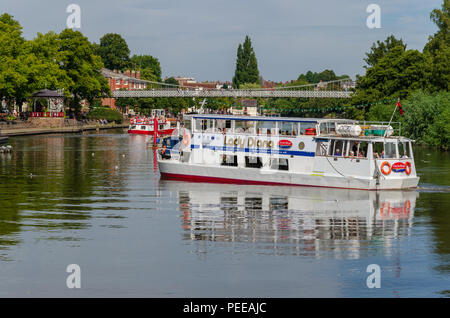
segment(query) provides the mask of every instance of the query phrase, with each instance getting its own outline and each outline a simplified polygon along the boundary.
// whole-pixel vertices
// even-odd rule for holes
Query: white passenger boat
[[[327,119],[235,116],[225,115],[192,115],[185,117],[184,127],[177,130],[176,141],[182,135],[182,141],[176,143],[168,149],[164,148],[159,152],[158,161],[160,172],[163,178],[207,182],[268,185],[305,186],[373,190],[417,188],[419,180],[416,173],[412,148],[412,140],[396,135],[401,130],[385,123],[360,122],[344,119]]]

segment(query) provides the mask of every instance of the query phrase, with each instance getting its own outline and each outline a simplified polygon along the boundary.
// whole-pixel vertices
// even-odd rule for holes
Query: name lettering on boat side
[[[224,138],[224,144],[228,146],[234,146],[242,148],[248,147],[269,148],[273,148],[275,143],[271,140],[265,140],[259,139],[252,137],[247,137],[247,143],[244,137],[244,139],[240,137],[234,138],[226,136]]]

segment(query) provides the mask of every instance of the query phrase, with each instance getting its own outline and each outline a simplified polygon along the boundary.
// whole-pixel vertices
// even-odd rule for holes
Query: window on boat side
[[[396,147],[397,145],[395,141],[391,141],[387,142],[374,142],[373,145],[373,155],[374,159],[382,159],[384,158],[389,159],[398,158],[397,153],[397,149]]]
[[[398,146],[399,154],[400,158],[411,158],[410,151],[409,142],[403,141],[399,141]]]
[[[237,133],[247,133],[254,134],[255,121],[237,120],[233,122],[235,122],[234,132]]]
[[[349,157],[366,158],[367,158],[368,144],[367,142],[356,141],[352,141],[350,142]]]
[[[262,166],[262,159],[261,157],[251,156],[245,156],[245,167],[250,168],[261,168]]]
[[[315,129],[316,127],[316,123],[302,122],[300,124],[300,133],[301,135],[305,135],[306,134],[306,130],[309,129]]]
[[[226,166],[232,166],[236,167],[238,166],[237,155],[229,155],[223,154],[222,157],[222,161],[221,165]]]
[[[278,170],[282,170],[287,171],[289,170],[289,166],[288,159],[286,158],[272,158],[271,161],[270,165],[271,169]]]
[[[192,129],[191,130],[192,123],[190,118],[183,121],[184,128],[185,128],[191,131]]]
[[[195,131],[198,132],[204,132],[211,128],[212,127],[211,120],[209,119],[197,119],[199,118],[195,119]]]
[[[345,144],[344,145],[344,140],[332,140],[330,145],[328,154],[331,156],[339,157],[343,156]]]
[[[335,134],[335,126],[336,126],[334,122],[324,122],[319,124],[319,130],[320,134]]]
[[[274,121],[260,121],[256,122],[256,131],[258,135],[274,135],[276,131],[276,122]]]
[[[278,123],[279,133],[280,135],[293,136],[297,136],[298,134],[298,123],[296,122],[280,122]]]

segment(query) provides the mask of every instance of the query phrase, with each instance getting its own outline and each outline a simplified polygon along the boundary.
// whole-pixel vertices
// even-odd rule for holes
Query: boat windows
[[[222,161],[221,165],[224,166],[232,166],[236,167],[238,166],[237,155],[225,155],[225,153],[222,157]]]
[[[257,122],[256,130],[258,135],[274,135],[276,131],[276,122],[274,121],[261,121]]]
[[[336,126],[334,122],[324,122],[319,125],[319,133],[322,134],[335,134],[336,128]]]
[[[296,122],[281,122],[278,124],[279,130],[279,134],[282,135],[294,136],[298,135],[298,123]]]
[[[380,142],[374,142],[373,145],[373,155],[374,159],[381,158],[398,158],[397,153],[397,145],[395,141],[390,141],[392,142],[384,142],[386,143]]]
[[[316,128],[316,124],[314,123],[309,123],[305,122],[307,123],[302,122],[301,124],[300,122],[300,133],[301,135],[305,135],[306,134],[306,130],[309,129],[314,129]]]
[[[208,128],[212,127],[211,120],[207,119],[196,119],[195,122],[195,131],[198,132],[205,132]]]
[[[245,167],[250,168],[261,168],[262,166],[262,159],[261,157],[249,156],[245,156]]]
[[[236,120],[235,123],[234,132],[237,133],[247,133],[254,134],[255,121]]]
[[[409,142],[408,142],[403,141],[398,143],[399,156],[402,158],[411,158],[410,151]]]
[[[352,141],[350,143],[349,153],[348,157],[366,158],[367,156],[368,146],[368,142]]]
[[[271,160],[271,169],[278,170],[282,170],[287,171],[289,170],[289,166],[288,159],[284,158],[275,158]]]
[[[344,150],[344,140],[332,140],[329,150],[329,155],[331,156],[340,157],[338,156],[343,156]]]

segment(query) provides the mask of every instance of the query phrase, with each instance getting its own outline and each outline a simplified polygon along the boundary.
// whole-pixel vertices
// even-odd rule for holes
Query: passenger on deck
[[[334,156],[341,156],[341,153],[339,148],[335,150]]]

